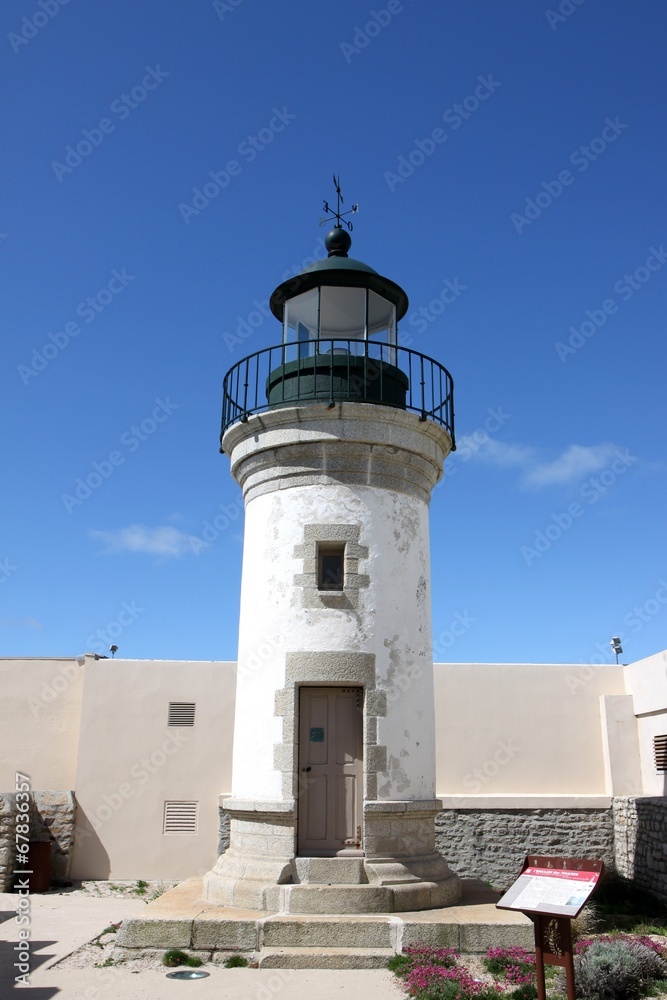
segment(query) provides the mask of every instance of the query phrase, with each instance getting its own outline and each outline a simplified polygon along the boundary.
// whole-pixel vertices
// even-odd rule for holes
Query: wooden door
[[[363,810],[363,688],[349,688],[301,687],[300,692],[299,721],[299,796],[298,849],[300,856],[327,856],[361,853],[361,829]]]

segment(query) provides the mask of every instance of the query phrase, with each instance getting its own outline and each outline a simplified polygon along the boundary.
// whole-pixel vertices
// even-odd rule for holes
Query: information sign
[[[528,858],[522,873],[496,905],[500,908],[519,910],[526,913],[538,913],[557,916],[576,917],[597,885],[601,872],[602,863],[581,860],[581,867],[571,868],[572,861],[579,863],[579,859],[543,858]],[[561,867],[563,862],[568,862],[568,868]]]

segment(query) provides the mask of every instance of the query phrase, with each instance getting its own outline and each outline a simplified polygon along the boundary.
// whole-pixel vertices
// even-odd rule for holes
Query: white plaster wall
[[[623,667],[627,692],[633,696],[634,712],[638,716],[653,712],[667,711],[667,651],[663,651],[651,656],[627,665]]]
[[[72,790],[75,786],[80,716],[85,658],[0,659],[0,791],[14,791],[16,770],[28,775],[32,788],[38,790]],[[90,655],[87,662],[95,662]]]
[[[607,795],[599,702],[601,695],[625,695],[623,667],[547,664],[435,664],[435,680],[437,747],[437,791],[451,806],[451,796],[458,797],[459,805],[465,805],[466,796],[522,795],[551,796],[555,795],[582,796]]]
[[[232,789],[233,796],[254,799],[282,798],[281,777],[273,763],[273,745],[282,741],[282,720],[274,716],[275,692],[285,685],[285,652],[326,651],[366,652],[376,655],[377,684],[388,691],[388,715],[379,721],[378,743],[388,746],[389,779],[379,781],[379,797],[390,799],[424,799],[434,795],[434,722],[433,718],[428,533],[428,509],[422,501],[386,490],[361,486],[325,485],[296,487],[264,494],[249,501],[246,512],[239,640],[239,675]],[[303,559],[293,556],[295,546],[303,544],[305,524],[361,524],[359,544],[369,548],[368,560],[360,560],[359,573],[369,575],[370,587],[360,590],[358,610],[308,609],[300,606],[300,590],[294,586],[294,576],[303,572]]]
[[[654,759],[653,740],[655,736],[667,734],[667,651],[662,651],[651,656],[624,666],[626,688],[633,700],[634,711],[637,717],[640,750],[643,794],[653,796],[667,794],[667,776],[656,772]]]
[[[176,879],[206,873],[217,857],[218,794],[229,790],[235,682],[234,663],[106,659],[86,664],[76,781],[77,827],[72,878]],[[164,800],[199,801],[199,826],[197,835],[163,835]],[[196,702],[194,727],[172,727],[167,725],[169,701]]]
[[[633,711],[633,701],[631,695],[602,695],[600,701],[603,758],[606,788],[609,795],[619,797],[642,795],[642,780],[638,731],[638,722]]]

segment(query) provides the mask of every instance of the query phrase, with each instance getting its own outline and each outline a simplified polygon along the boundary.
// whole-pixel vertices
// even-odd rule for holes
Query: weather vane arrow
[[[359,208],[358,204],[354,204],[351,209],[345,212],[341,212],[341,206],[344,202],[341,191],[340,184],[340,174],[337,178],[334,173],[333,181],[337,196],[337,203],[336,210],[329,206],[327,200],[323,200],[323,206],[325,213],[330,213],[320,219],[320,226],[335,219],[337,228],[342,228],[341,222],[348,227],[349,232],[353,230],[353,226],[351,222],[343,217],[358,213]]]

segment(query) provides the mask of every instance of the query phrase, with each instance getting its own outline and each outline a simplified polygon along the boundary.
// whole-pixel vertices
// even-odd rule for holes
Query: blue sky
[[[5,143],[0,224],[5,419],[0,564],[0,653],[61,656],[104,651],[112,640],[128,658],[235,659],[243,521],[237,486],[218,447],[222,377],[239,358],[279,340],[279,325],[260,310],[276,284],[321,251],[321,200],[332,196],[331,173],[340,173],[346,203],[359,202],[351,253],[406,288],[411,304],[398,336],[446,365],[455,377],[458,447],[431,504],[433,618],[436,659],[458,661],[599,662],[610,659],[609,638],[621,634],[627,663],[666,647],[664,306],[667,271],[665,204],[664,55],[667,8],[660,3],[596,0],[337,3],[222,0],[184,4],[23,0],[2,8],[0,38]]]

